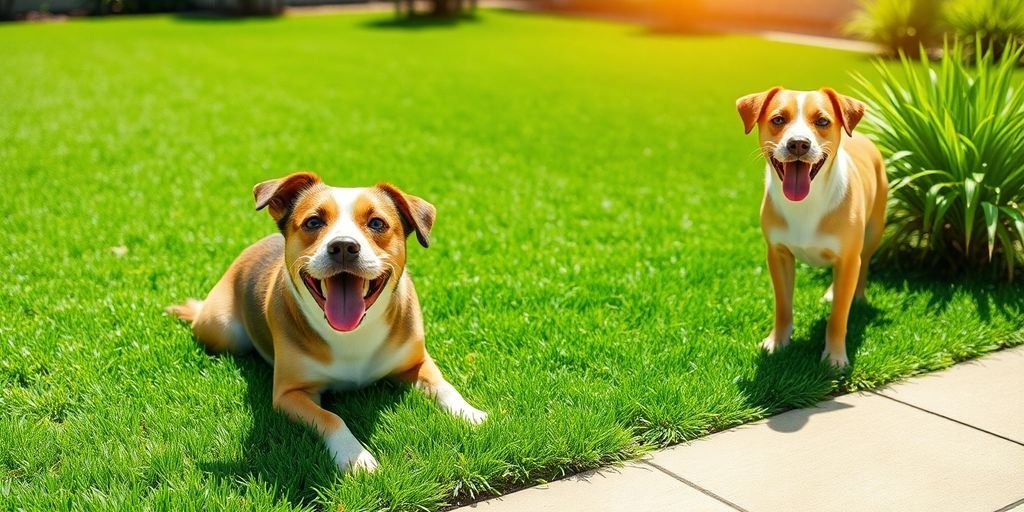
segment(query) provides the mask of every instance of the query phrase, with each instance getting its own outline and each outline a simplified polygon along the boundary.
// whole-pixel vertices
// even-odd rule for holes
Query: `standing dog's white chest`
[[[810,192],[804,200],[797,202],[789,201],[782,192],[782,183],[770,166],[766,166],[766,194],[776,210],[786,222],[786,227],[769,229],[766,235],[769,243],[773,245],[784,245],[797,259],[814,266],[829,266],[839,252],[840,244],[837,237],[819,232],[819,227],[825,216],[839,205],[845,196],[848,181],[847,172],[849,163],[847,154],[840,150],[825,182],[813,182]]]
[[[797,259],[813,266],[822,267],[831,265],[835,256],[839,251],[839,241],[835,236],[818,234],[816,224],[809,226],[805,224],[789,224],[785,229],[774,229],[769,232],[769,242],[774,245],[784,245]]]

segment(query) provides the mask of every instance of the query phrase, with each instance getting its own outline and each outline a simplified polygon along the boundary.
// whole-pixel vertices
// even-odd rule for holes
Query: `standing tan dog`
[[[767,259],[774,288],[775,316],[773,329],[761,346],[770,353],[787,345],[793,330],[792,315],[795,264],[794,257],[814,266],[833,265],[833,282],[823,298],[832,302],[823,355],[833,365],[843,367],[849,365],[845,344],[849,311],[854,298],[863,299],[870,258],[877,247],[883,233],[888,186],[882,158],[875,145],[862,135],[852,133],[865,111],[865,104],[826,88],[815,91],[790,91],[776,86],[766,91],[741,97],[735,102],[747,134],[758,125],[761,150],[766,160],[766,190],[761,209],[761,227],[767,242]]]
[[[414,384],[449,412],[478,425],[487,415],[468,404],[454,387],[446,381],[425,349],[421,312],[412,281],[405,269],[407,236],[414,232],[420,244],[427,248],[436,210],[430,203],[383,183],[371,188],[331,188],[312,173],[295,173],[284,178],[260,183],[253,188],[257,210],[267,208],[281,232],[267,237],[243,251],[205,299],[167,308],[170,313],[191,322],[195,336],[212,351],[242,353],[254,349],[273,366],[273,407],[320,432],[338,468],[373,470],[378,462],[353,435],[339,416],[320,407],[320,394],[327,389],[354,389],[387,377]]]

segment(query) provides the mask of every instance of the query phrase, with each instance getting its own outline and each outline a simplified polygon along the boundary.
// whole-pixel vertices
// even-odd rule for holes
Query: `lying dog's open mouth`
[[[770,162],[783,184],[784,195],[791,201],[801,201],[809,194],[811,181],[815,178],[827,159],[827,155],[823,155],[818,161],[813,164],[799,160],[782,162],[770,156]]]
[[[322,280],[314,278],[303,270],[299,270],[302,280],[312,296],[323,311],[328,322],[335,330],[344,332],[351,331],[358,327],[369,310],[382,292],[391,276],[391,271],[386,271],[374,279],[367,279],[344,271]]]

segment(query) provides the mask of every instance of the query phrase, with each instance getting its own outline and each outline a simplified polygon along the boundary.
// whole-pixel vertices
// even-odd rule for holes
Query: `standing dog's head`
[[[830,163],[838,152],[843,129],[849,136],[864,114],[865,106],[862,102],[840,94],[830,88],[823,88],[816,91],[790,91],[777,86],[766,91],[740,97],[735,104],[744,123],[745,133],[749,133],[756,124],[759,128],[760,148],[781,182],[784,195],[791,201],[801,201],[809,194],[811,183],[826,164]]]
[[[316,174],[301,172],[283,178],[260,183],[253,188],[257,210],[267,208],[285,237],[285,262],[289,277],[300,294],[307,294],[323,311],[328,324],[335,330],[345,332],[355,330],[383,292],[389,294],[402,274],[406,260],[406,237],[414,231],[420,244],[427,248],[436,208],[420,198],[405,194],[391,185],[381,184],[367,188],[337,188],[324,185]]]

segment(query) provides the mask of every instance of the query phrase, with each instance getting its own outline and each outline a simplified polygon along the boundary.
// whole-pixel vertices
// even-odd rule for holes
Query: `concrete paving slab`
[[[1024,366],[1024,346],[1001,351],[986,357],[957,365],[947,370],[926,375],[879,390],[880,394],[979,428],[1024,444]]]
[[[819,404],[815,408],[797,410],[654,454],[649,461],[751,512],[807,510],[851,511],[993,512],[1024,497],[1024,446],[877,395],[852,394]]]
[[[620,468],[608,468],[581,474],[544,485],[527,489],[458,509],[457,512],[584,512],[607,511],[682,512],[736,512],[728,506],[647,464],[634,462]]]
[[[1005,508],[995,511],[998,512],[1024,512],[1024,499],[1012,504]]]

